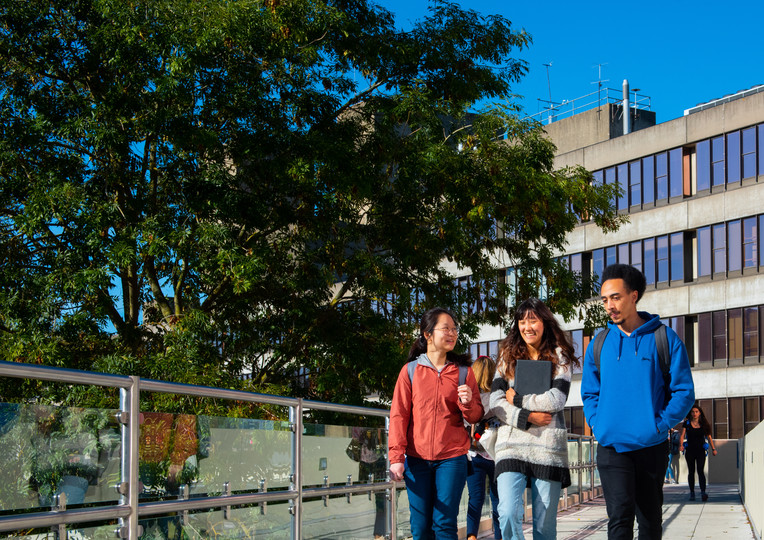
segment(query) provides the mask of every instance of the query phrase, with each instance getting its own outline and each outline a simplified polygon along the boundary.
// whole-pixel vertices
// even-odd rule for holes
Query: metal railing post
[[[389,513],[386,517],[386,522],[390,529],[390,534],[389,538],[392,540],[397,540],[397,483],[393,481],[393,486],[389,493],[389,503],[386,504],[386,508]],[[389,416],[385,416],[385,420],[386,440],[389,436],[389,430],[390,420]],[[387,469],[386,473],[388,482],[390,480],[389,469],[390,471],[389,451],[386,456],[386,465]]]
[[[302,443],[303,421],[303,406],[301,398],[296,405],[289,408],[289,419],[292,432],[292,484],[290,489],[296,493],[292,508],[292,536],[293,540],[301,540],[302,536],[302,495],[303,491],[302,470],[302,457],[301,453]]]

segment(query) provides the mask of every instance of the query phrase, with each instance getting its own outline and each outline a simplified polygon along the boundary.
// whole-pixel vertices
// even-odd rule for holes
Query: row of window
[[[673,329],[686,345],[691,364],[697,367],[723,367],[764,363],[764,306],[751,306],[689,315],[665,318],[663,322]],[[575,354],[582,359],[592,336],[584,334],[582,329],[567,332],[574,346]],[[471,344],[470,351],[474,359],[483,354],[496,358],[498,354],[499,340]],[[581,371],[577,369],[574,373]]]
[[[712,399],[700,399],[697,403],[701,409],[712,427],[712,438],[717,439],[740,439],[756,427],[764,418],[764,396],[750,396]],[[591,431],[585,421],[582,407],[568,407],[563,410],[568,432],[583,435],[591,435]]]
[[[591,252],[574,254],[563,257],[569,268],[587,278],[601,275],[606,266],[616,263],[630,264],[643,271],[648,285],[692,282],[694,279],[717,276],[725,277],[764,268],[764,214],[699,228],[695,231],[678,232],[597,249]]]
[[[613,202],[619,211],[632,212],[679,200],[695,194],[712,191],[716,188],[738,184],[743,180],[752,179],[764,173],[764,123],[696,142],[692,145],[661,152],[592,172],[597,184],[619,184],[622,194]]]

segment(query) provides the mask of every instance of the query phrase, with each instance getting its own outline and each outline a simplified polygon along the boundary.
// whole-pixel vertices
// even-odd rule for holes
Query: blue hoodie
[[[604,342],[600,356],[599,370],[593,360],[593,340],[588,346],[584,360],[581,390],[584,411],[587,421],[600,444],[612,447],[619,453],[654,446],[666,441],[669,429],[685,418],[694,403],[694,385],[685,345],[671,328],[667,328],[670,357],[670,398],[665,402],[664,380],[653,332],[661,324],[659,316],[639,311],[640,317],[647,321],[628,336],[612,322],[608,323],[610,330]]]

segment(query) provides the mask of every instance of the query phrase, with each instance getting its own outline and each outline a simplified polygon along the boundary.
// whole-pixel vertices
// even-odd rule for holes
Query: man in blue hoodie
[[[645,277],[637,268],[622,264],[614,264],[605,268],[601,280],[601,300],[611,320],[608,324],[609,331],[603,343],[598,364],[593,357],[593,340],[587,349],[584,360],[581,391],[585,416],[598,442],[597,463],[604,493],[609,520],[608,540],[632,539],[635,515],[638,523],[638,538],[642,540],[662,538],[663,481],[667,465],[669,429],[684,418],[694,403],[694,386],[685,346],[673,330],[666,328],[669,354],[667,388],[656,343],[655,331],[661,324],[659,316],[636,310],[646,287]]]

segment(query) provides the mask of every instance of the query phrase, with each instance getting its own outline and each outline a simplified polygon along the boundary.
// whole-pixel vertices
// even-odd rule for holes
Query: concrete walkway
[[[705,503],[700,501],[699,490],[696,494],[699,498],[695,501],[689,501],[689,494],[686,484],[664,486],[663,524],[664,528],[663,536],[664,540],[685,539],[705,539],[754,540],[754,535],[742,503],[736,484],[712,485],[708,487],[709,500]],[[600,497],[591,501],[558,514],[558,540],[607,540],[607,517],[604,498]],[[529,523],[525,529],[525,538],[532,538],[532,528]],[[480,538],[489,538],[493,535],[484,535]],[[633,538],[637,538],[636,527]]]

